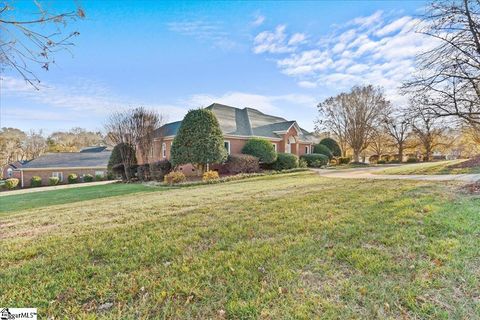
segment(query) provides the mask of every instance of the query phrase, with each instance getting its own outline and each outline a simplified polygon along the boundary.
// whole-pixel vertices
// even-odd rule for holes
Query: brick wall
[[[99,169],[79,169],[71,168],[69,169],[65,168],[63,169],[57,169],[51,170],[49,169],[26,171],[23,172],[24,187],[30,187],[31,183],[31,178],[34,176],[40,176],[42,179],[42,185],[48,185],[49,181],[49,177],[51,177],[53,172],[63,172],[63,181],[59,184],[64,184],[68,183],[68,175],[72,173],[77,174],[80,179],[86,174],[90,174],[95,177],[95,171],[103,171],[106,175],[107,168]]]

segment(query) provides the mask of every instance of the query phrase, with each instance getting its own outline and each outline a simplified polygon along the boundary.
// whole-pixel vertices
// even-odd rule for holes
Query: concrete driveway
[[[397,175],[373,174],[376,172],[385,170],[385,167],[367,167],[363,168],[341,169],[311,169],[317,172],[321,176],[334,178],[355,179],[368,179],[391,180],[413,180],[436,181],[452,181],[473,182],[480,181],[480,174],[456,174],[434,175]],[[400,166],[409,166],[408,165],[397,165]]]

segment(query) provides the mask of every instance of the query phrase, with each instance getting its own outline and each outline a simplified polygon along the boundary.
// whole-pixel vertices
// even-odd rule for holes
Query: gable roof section
[[[224,135],[240,136],[245,137],[254,136],[272,138],[281,138],[280,132],[287,131],[292,125],[296,125],[300,140],[305,141],[309,141],[310,133],[303,129],[301,129],[295,121],[288,121],[283,118],[265,114],[258,110],[251,108],[245,108],[241,109],[217,103],[214,103],[205,109],[211,110],[216,115],[222,131]],[[155,137],[164,137],[176,135],[181,124],[181,121],[166,124],[156,130]]]
[[[106,168],[112,151],[103,151],[101,152],[82,152],[60,153],[47,153],[31,161],[20,168],[21,169],[33,169],[56,168],[86,168],[90,167],[95,168],[99,167]]]

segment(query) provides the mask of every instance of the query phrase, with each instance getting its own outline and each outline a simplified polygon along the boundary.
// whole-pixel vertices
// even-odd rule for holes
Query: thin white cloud
[[[290,36],[286,33],[286,25],[278,25],[274,31],[264,31],[260,33],[255,37],[254,42],[254,46],[253,50],[255,54],[266,53],[270,53],[275,54],[293,52],[296,50],[298,45],[306,41],[306,35],[302,33],[296,33]]]
[[[253,26],[257,27],[263,24],[266,18],[264,17],[266,16],[260,15],[256,15],[256,16],[252,23]]]
[[[219,22],[212,22],[200,20],[187,20],[183,21],[177,21],[166,23],[170,31],[176,32],[185,36],[189,36],[203,42],[209,43],[211,46],[227,50],[237,47],[237,43],[233,41],[229,35],[224,29],[224,25]]]
[[[414,27],[422,23],[419,19],[408,16],[398,16],[386,15],[381,11],[377,11],[369,16],[356,18],[336,27],[334,31],[327,35],[316,36],[321,40],[315,43],[311,41],[297,43],[295,50],[285,50],[281,52],[273,52],[269,50],[262,50],[262,52],[281,54],[274,57],[278,68],[284,74],[296,79],[299,86],[303,88],[322,88],[332,94],[348,89],[354,85],[372,84],[384,86],[389,98],[394,101],[404,102],[404,98],[397,92],[402,81],[410,76],[414,68],[414,59],[417,54],[428,50],[434,46],[436,41],[429,37],[414,32]],[[314,35],[304,35],[311,40]]]

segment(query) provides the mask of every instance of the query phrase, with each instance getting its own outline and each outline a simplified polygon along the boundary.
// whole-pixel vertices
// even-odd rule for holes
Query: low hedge
[[[10,178],[5,180],[5,187],[10,190],[14,189],[18,186],[19,182],[19,179],[15,178]]]
[[[338,164],[340,165],[345,164],[349,164],[351,160],[351,158],[349,157],[341,157],[339,158],[338,159]]]
[[[277,171],[290,169],[297,168],[299,164],[298,162],[298,158],[296,155],[288,153],[278,153],[277,155],[277,159],[272,165],[272,169]]]
[[[244,154],[230,154],[225,164],[227,172],[232,174],[245,173],[250,173],[259,172],[260,169],[259,164],[259,159],[255,156]]]
[[[49,181],[48,182],[50,186],[58,185],[60,181],[59,177],[49,177]]]
[[[74,173],[72,173],[68,175],[67,179],[69,184],[77,183],[78,181],[78,175]]]
[[[42,178],[39,176],[34,176],[31,178],[31,182],[30,186],[33,187],[40,187],[42,184]]]
[[[305,154],[301,156],[302,157],[300,158],[306,162],[308,167],[312,167],[317,168],[324,166],[326,166],[329,162],[329,158],[327,155],[321,154],[313,153],[311,154]]]
[[[414,163],[418,162],[418,159],[413,157],[409,157],[406,162],[409,163]]]
[[[93,182],[94,180],[94,179],[93,175],[89,174],[86,174],[83,178],[83,182]]]
[[[170,161],[166,160],[161,160],[161,161],[150,163],[149,166],[151,178],[153,180],[159,181],[163,181],[165,176],[171,172],[172,168]]]

